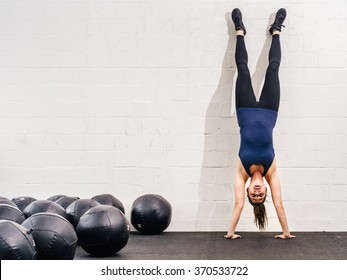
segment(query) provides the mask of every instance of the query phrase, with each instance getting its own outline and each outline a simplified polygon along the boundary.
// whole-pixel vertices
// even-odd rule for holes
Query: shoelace
[[[285,25],[281,24],[280,25],[280,20],[277,18],[276,18],[274,23],[270,25],[270,27],[274,26],[282,28],[280,27],[283,27],[285,28]],[[283,20],[282,21],[283,23]]]
[[[270,26],[277,25],[279,27],[286,27],[282,24],[279,23],[284,21],[284,18],[281,16],[278,17],[276,17],[274,24],[273,24]]]
[[[278,25],[277,23],[278,27],[282,27],[285,28],[285,25]],[[274,26],[275,25],[276,26],[275,22],[274,24],[271,24],[270,27]]]

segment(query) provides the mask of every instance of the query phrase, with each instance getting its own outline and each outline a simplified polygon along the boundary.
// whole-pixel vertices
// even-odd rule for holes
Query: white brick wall
[[[281,39],[283,56],[281,71],[282,100],[278,122],[274,134],[284,200],[291,230],[347,230],[347,30],[346,1],[310,0],[265,1],[183,0],[0,0],[0,195],[10,198],[27,194],[40,199],[59,193],[87,198],[105,192],[111,193],[124,202],[128,216],[133,200],[145,193],[159,193],[168,199],[173,207],[173,220],[169,230],[227,230],[233,203],[233,176],[239,141],[238,128],[234,114],[232,92],[236,75],[234,59],[235,38],[227,27],[232,26],[228,13],[237,5],[243,12],[248,32],[246,39],[254,87],[259,92],[266,67],[270,38],[267,32],[269,16],[282,6],[288,10],[288,17]],[[239,224],[238,230],[254,230],[251,206],[246,205]],[[269,215],[269,230],[281,230],[270,199],[267,204]]]

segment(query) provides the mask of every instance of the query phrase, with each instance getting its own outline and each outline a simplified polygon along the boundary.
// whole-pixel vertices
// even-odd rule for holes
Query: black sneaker
[[[232,11],[231,16],[232,20],[234,23],[236,32],[238,30],[243,30],[245,36],[246,34],[246,29],[244,25],[243,24],[242,19],[242,15],[241,11],[237,8],[236,8]]]
[[[286,27],[283,24],[284,21],[286,17],[286,10],[283,8],[282,8],[277,11],[274,23],[271,25],[269,31],[271,35],[272,35],[275,30],[282,32],[281,31],[281,27]]]

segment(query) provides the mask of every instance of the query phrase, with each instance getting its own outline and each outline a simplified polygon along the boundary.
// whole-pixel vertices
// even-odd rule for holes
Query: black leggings
[[[252,86],[250,73],[248,67],[248,56],[244,40],[244,36],[238,35],[237,37],[235,57],[238,72],[238,76],[236,82],[236,109],[241,107],[256,108],[263,108],[278,111],[280,100],[280,84],[278,75],[281,58],[281,51],[279,35],[273,35],[271,46],[269,53],[269,64],[266,73],[264,84],[259,101],[256,100]]]

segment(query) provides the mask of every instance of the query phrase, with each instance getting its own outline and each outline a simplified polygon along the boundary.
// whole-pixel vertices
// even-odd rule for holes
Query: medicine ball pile
[[[0,260],[32,260],[36,259],[47,260],[70,260],[74,259],[77,246],[80,245],[83,250],[93,256],[100,257],[113,256],[125,247],[129,239],[130,227],[122,202],[109,193],[95,196],[90,199],[84,199],[59,194],[42,201],[29,196],[17,197],[10,200],[0,196]],[[131,211],[131,224],[142,234],[160,234],[170,225],[172,209],[170,203],[160,195],[148,194],[139,197],[134,201]]]

